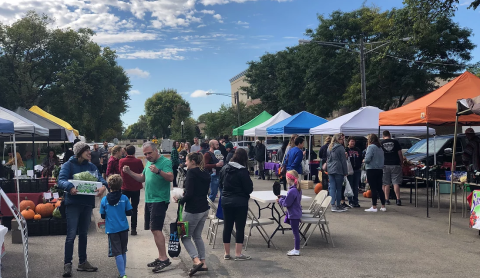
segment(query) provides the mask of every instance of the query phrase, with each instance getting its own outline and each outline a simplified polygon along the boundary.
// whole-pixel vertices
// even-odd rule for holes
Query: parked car
[[[420,138],[412,137],[397,137],[399,138],[394,138],[400,143],[402,150],[402,152],[404,155],[406,151],[410,149],[410,148],[421,140]]]
[[[427,155],[427,140],[423,139],[418,142],[405,152],[404,157],[409,161],[416,163],[425,163],[427,158],[428,157],[429,166],[434,164],[434,159],[436,159],[436,165],[442,165],[446,162],[451,162],[452,158],[453,150],[452,151],[453,146],[454,136],[452,135],[443,135],[443,136],[430,137],[428,144],[428,156]],[[464,134],[459,134],[457,142],[455,158],[457,165],[462,165],[462,156],[464,148],[467,144],[466,138]]]

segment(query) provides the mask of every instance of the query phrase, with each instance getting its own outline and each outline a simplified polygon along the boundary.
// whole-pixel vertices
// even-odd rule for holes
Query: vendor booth
[[[244,136],[255,136],[253,137],[262,136],[267,136],[267,132],[266,129],[271,126],[288,118],[292,116],[281,109],[279,112],[272,117],[266,121],[252,128],[248,129],[244,131]]]
[[[74,136],[78,137],[80,135],[79,134],[78,130],[74,129],[70,124],[65,121],[46,112],[37,106],[32,106],[29,111],[30,111],[47,119],[63,127],[68,130],[72,131],[74,135]]]
[[[427,141],[430,133],[429,127],[447,125],[451,126],[456,125],[457,116],[457,100],[463,98],[474,98],[479,95],[480,89],[480,78],[468,72],[466,72],[456,78],[440,88],[423,97],[404,106],[384,112],[381,112],[379,116],[379,126],[424,126],[427,137]],[[463,125],[470,125],[480,122],[480,117],[474,114],[462,116],[457,123]],[[429,160],[426,159],[425,181],[429,182]],[[428,202],[429,197],[427,189],[427,217],[429,217]],[[427,148],[426,153],[430,155],[429,148],[429,144],[427,143]],[[454,167],[452,163],[452,171]]]
[[[310,129],[310,134],[326,135],[330,135],[339,133],[343,133],[347,136],[364,136],[372,133],[376,134],[379,130],[378,120],[379,122],[379,114],[384,111],[376,107],[370,106],[364,107],[357,110],[334,119],[328,122]],[[380,132],[387,130],[393,135],[423,135],[426,131],[424,127],[410,126],[380,126]],[[430,134],[436,133],[434,129],[430,128]]]
[[[311,128],[322,124],[328,121],[325,119],[305,111],[302,111],[286,119],[271,126],[266,129],[268,135],[289,135],[294,134],[305,135],[309,135]]]
[[[273,117],[272,116],[272,115],[265,111],[264,111],[256,117],[245,124],[241,126],[234,129],[233,130],[233,136],[240,136],[244,135],[244,131],[252,128],[257,126],[258,125],[263,123]]]

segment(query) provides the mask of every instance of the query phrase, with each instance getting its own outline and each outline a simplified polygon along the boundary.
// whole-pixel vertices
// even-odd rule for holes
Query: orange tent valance
[[[423,97],[416,100],[406,105],[389,111],[381,112],[379,116],[379,126],[419,126],[428,124],[431,125],[454,125],[457,111],[457,100],[465,98],[473,98],[480,95],[480,79],[469,72],[465,72],[445,85]],[[459,119],[459,123],[465,125],[480,124],[480,116],[472,114],[473,115],[463,116]]]

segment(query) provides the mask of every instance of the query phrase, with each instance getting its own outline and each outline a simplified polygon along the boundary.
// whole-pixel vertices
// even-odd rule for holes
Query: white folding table
[[[276,206],[278,197],[271,191],[254,191],[250,194],[250,198],[254,201],[257,206],[259,210],[258,217],[259,219],[261,216],[261,210],[267,209],[271,209],[272,220],[274,220],[277,224],[275,231],[271,234],[267,243],[270,248],[270,243],[272,239],[276,232],[280,230],[283,234],[285,230],[291,230],[291,228],[286,228],[282,226],[281,219],[285,215],[285,211],[281,206],[279,211]],[[307,196],[303,195],[302,194],[302,200],[307,200],[312,198]],[[280,195],[287,196],[287,191],[282,190]],[[268,204],[264,207],[260,207],[259,202],[266,204]]]

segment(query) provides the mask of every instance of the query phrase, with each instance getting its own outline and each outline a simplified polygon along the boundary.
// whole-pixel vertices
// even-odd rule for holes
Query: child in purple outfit
[[[302,200],[301,188],[298,179],[299,176],[296,170],[289,170],[286,175],[286,179],[289,186],[290,186],[286,196],[279,195],[277,201],[282,207],[286,207],[287,211],[285,219],[285,223],[290,224],[294,235],[295,241],[295,248],[287,253],[288,256],[300,256],[300,234],[299,229],[300,219],[302,215],[301,198]]]

